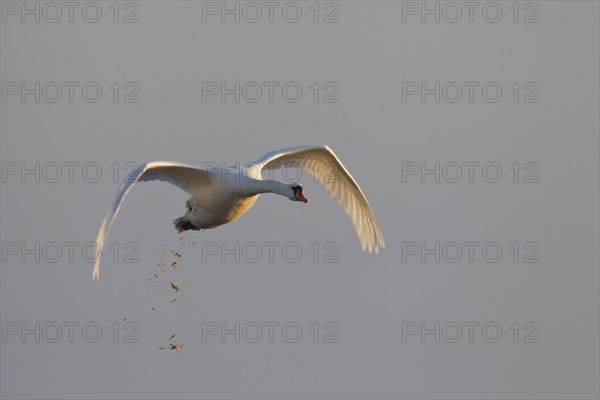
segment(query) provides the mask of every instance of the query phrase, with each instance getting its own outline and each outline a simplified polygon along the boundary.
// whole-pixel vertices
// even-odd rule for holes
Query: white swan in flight
[[[254,205],[260,193],[275,193],[295,201],[308,202],[299,183],[289,184],[274,180],[262,180],[262,171],[292,165],[308,172],[321,182],[351,219],[361,243],[362,249],[377,253],[379,248],[385,246],[383,235],[364,194],[357,183],[332,150],[327,146],[300,146],[269,152],[255,162],[242,167],[235,167],[224,170],[217,169],[209,171],[195,166],[174,162],[151,162],[141,165],[128,176],[119,187],[113,206],[107,213],[100,228],[96,241],[99,251],[97,255],[92,275],[93,279],[99,280],[100,253],[105,243],[108,233],[127,194],[137,182],[159,180],[168,182],[187,192],[191,197],[186,203],[187,208],[184,216],[176,219],[174,223],[178,231],[210,229],[234,221],[246,213]]]

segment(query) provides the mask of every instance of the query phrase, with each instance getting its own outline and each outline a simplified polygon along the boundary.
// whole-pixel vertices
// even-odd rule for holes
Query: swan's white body
[[[353,223],[364,250],[378,252],[379,246],[385,247],[383,236],[366,198],[357,183],[330,148],[326,146],[302,146],[269,152],[254,163],[241,167],[207,171],[195,166],[174,162],[152,162],[141,165],[126,178],[119,188],[112,208],[107,212],[98,234],[96,242],[100,251],[104,246],[108,233],[125,197],[134,184],[141,181],[161,180],[171,183],[185,191],[191,196],[186,204],[187,208],[184,216],[175,220],[175,225],[179,232],[190,229],[198,230],[214,228],[238,219],[252,207],[261,193],[276,193],[296,201],[309,202],[303,195],[302,188],[299,184],[288,184],[274,180],[262,180],[262,170],[292,165],[312,174],[321,182],[349,216]],[[100,256],[98,256],[92,274],[93,279],[99,279]],[[327,174],[314,173],[325,168],[335,172]]]

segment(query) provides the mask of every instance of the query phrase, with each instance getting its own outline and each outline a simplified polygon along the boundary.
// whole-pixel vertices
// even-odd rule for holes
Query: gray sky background
[[[496,23],[485,22],[478,7],[470,24],[465,14],[457,23],[422,21],[410,14],[403,23],[403,2],[342,1],[320,5],[319,23],[314,23],[313,2],[299,2],[303,15],[298,23],[285,22],[278,6],[273,21],[221,23],[216,15],[202,19],[202,1],[137,1],[136,23],[121,22],[135,7],[120,2],[119,24],[113,21],[112,2],[100,2],[101,21],[88,24],[77,7],[74,22],[21,22],[2,1],[4,19],[0,26],[1,82],[28,83],[79,82],[73,104],[65,96],[57,103],[10,95],[1,104],[2,219],[1,316],[5,337],[1,345],[0,395],[4,398],[596,398],[599,394],[599,47],[598,2],[541,1],[520,5],[519,22],[514,22],[513,2],[499,2],[503,17]],[[107,240],[121,249],[116,262],[105,256],[99,284],[91,280],[92,264],[83,259],[79,245],[71,262],[65,252],[53,262],[39,250],[40,261],[12,250],[11,243],[43,247],[49,243],[92,242],[117,187],[111,165],[118,163],[122,180],[126,163],[168,159],[192,164],[253,161],[269,150],[298,145],[323,143],[331,146],[364,189],[385,236],[386,249],[376,256],[362,252],[350,221],[320,185],[303,175],[308,206],[265,194],[243,219],[215,230],[189,233],[180,259],[176,271],[156,267],[162,260],[169,266],[181,243],[171,221],[183,214],[186,194],[165,183],[139,184],[128,196]],[[420,182],[419,176],[402,177],[402,163],[471,162],[500,164],[503,177],[496,183],[485,182],[478,168],[473,182]],[[297,244],[303,251],[298,263],[286,262],[279,246],[272,264],[264,253],[256,263],[205,254],[202,241],[228,245],[273,242]],[[273,104],[263,98],[255,103],[202,99],[202,82],[280,82]],[[48,166],[70,162],[99,163],[103,174],[97,183],[86,182],[77,166],[72,184],[65,175],[57,183],[7,173],[12,166]],[[480,83],[472,103],[464,97],[455,103],[411,96],[403,103],[403,82]],[[407,243],[481,242],[472,264],[465,253],[457,263],[402,254]],[[201,340],[206,322],[263,325],[263,337],[256,343],[215,335]],[[462,338],[450,344],[451,327],[437,344],[432,335],[402,337],[407,322],[462,326]],[[37,344],[33,335],[7,334],[6,330],[24,323],[31,330],[36,322],[48,327]],[[338,103],[314,102],[310,86],[318,81],[322,96],[336,83]],[[298,103],[285,102],[280,87],[287,82],[297,82],[304,91]],[[503,90],[500,101],[491,104],[480,95],[482,85],[495,81]],[[82,99],[81,86],[96,81],[104,92],[95,104]],[[481,257],[482,244],[499,243],[503,257],[494,264]],[[291,321],[303,328],[298,343],[287,343],[280,328]],[[90,321],[103,328],[99,342],[87,343],[80,329]],[[498,342],[489,344],[482,336],[481,327],[491,322],[503,328]],[[125,321],[136,324],[138,343],[123,343]],[[336,323],[338,343],[324,343],[326,322]],[[338,263],[324,263],[327,242],[336,243]],[[138,86],[137,103],[123,103],[129,81]],[[135,242],[137,263],[124,263],[126,242]],[[528,161],[537,164],[536,183],[523,183]],[[523,263],[528,241],[537,244],[536,263]],[[170,335],[186,346],[178,352],[167,348]],[[280,323],[270,344],[265,322]],[[68,341],[67,322],[77,322],[73,344]],[[479,322],[472,344],[465,323]],[[54,329],[49,323],[62,325],[62,337],[53,344]],[[519,161],[519,183],[514,183],[510,166]],[[337,23],[322,23],[323,16],[336,10]],[[112,83],[120,83],[119,103],[113,101]],[[517,264],[509,247],[517,241],[520,250]],[[522,23],[534,8],[538,23]],[[538,343],[523,343],[535,327]],[[522,102],[535,87],[537,103]],[[319,322],[319,343],[314,343],[312,325]],[[510,87],[517,81],[520,89],[516,104]],[[114,341],[114,323],[119,322],[119,344]],[[321,248],[316,263],[311,244]],[[519,323],[517,344],[513,323]]]

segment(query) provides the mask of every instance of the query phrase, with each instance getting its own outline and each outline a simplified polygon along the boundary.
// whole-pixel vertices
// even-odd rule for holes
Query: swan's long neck
[[[289,189],[289,185],[279,181],[273,180],[252,180],[245,183],[244,188],[244,194],[248,197],[263,193],[275,193],[287,197]]]

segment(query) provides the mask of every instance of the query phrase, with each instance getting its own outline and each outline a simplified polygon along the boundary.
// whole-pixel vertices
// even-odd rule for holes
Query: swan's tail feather
[[[191,223],[187,216],[186,216],[175,219],[174,222],[175,227],[179,233],[189,230],[199,230],[198,228]]]

